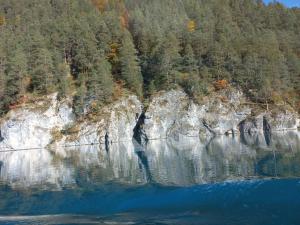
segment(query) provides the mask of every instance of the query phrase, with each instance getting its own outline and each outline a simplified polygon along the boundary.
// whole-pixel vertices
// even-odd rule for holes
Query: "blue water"
[[[196,224],[215,225],[254,224],[295,225],[300,224],[300,161],[299,134],[291,134],[287,136],[273,137],[271,145],[267,145],[258,138],[255,142],[223,137],[204,144],[192,141],[183,143],[161,141],[149,144],[148,148],[138,152],[132,144],[113,146],[108,153],[99,147],[82,148],[68,150],[62,155],[44,150],[29,152],[0,153],[1,166],[0,171],[0,224]]]
[[[0,222],[2,224],[15,224],[20,219],[19,224],[26,223],[36,224],[38,222],[49,224],[53,218],[45,215],[60,215],[60,220],[70,220],[74,222],[81,218],[90,223],[95,222],[129,222],[141,224],[145,223],[178,224],[300,224],[300,218],[299,212],[300,206],[300,179],[275,179],[274,180],[233,182],[228,182],[209,185],[198,185],[190,187],[166,187],[151,185],[135,188],[122,187],[115,184],[111,184],[88,191],[68,190],[57,192],[43,192],[32,195],[25,195],[17,193],[7,199],[6,195],[7,189],[1,188],[1,200],[7,200]],[[15,213],[30,216],[28,217],[13,217]],[[12,222],[3,222],[10,218]],[[44,215],[44,217],[34,217],[37,215]]]

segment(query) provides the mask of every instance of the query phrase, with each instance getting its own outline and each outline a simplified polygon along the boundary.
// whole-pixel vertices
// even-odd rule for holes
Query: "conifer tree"
[[[143,81],[140,67],[137,55],[137,52],[133,43],[132,37],[131,37],[130,33],[126,32],[125,33],[122,42],[122,46],[120,49],[120,54],[121,78],[126,82],[126,86],[133,91],[139,96],[142,96],[143,88]]]
[[[113,81],[111,71],[111,66],[104,56],[100,56],[95,60],[93,69],[91,70],[89,78],[87,83],[88,91],[88,95],[89,97],[94,99],[98,103],[104,103],[110,100],[113,90]]]
[[[155,82],[156,86],[160,88],[167,88],[171,87],[171,85],[176,79],[177,73],[179,68],[180,58],[180,53],[179,55],[180,49],[179,42],[175,35],[173,34],[169,34],[162,43],[155,55],[154,62],[151,66],[154,66]]]
[[[13,102],[17,100],[20,96],[25,94],[26,90],[25,84],[23,83],[25,76],[27,73],[27,59],[25,54],[21,46],[16,46],[16,48],[10,52],[10,54],[8,57],[5,82],[5,91],[4,93],[7,104],[13,103]]]
[[[36,91],[39,93],[50,93],[54,86],[54,77],[53,73],[54,69],[53,61],[51,52],[48,49],[44,48],[38,48],[33,50],[33,54],[32,56],[33,60],[33,64],[31,64],[32,87],[34,91]]]
[[[72,79],[69,75],[70,71],[69,67],[67,63],[60,63],[57,65],[56,72],[58,79],[58,93],[59,97],[65,97],[69,95],[70,94],[70,90],[72,83]]]
[[[197,71],[198,70],[197,61],[195,58],[195,56],[192,48],[190,44],[187,44],[184,49],[183,54],[182,61],[181,65],[182,64],[180,69],[185,72],[189,72],[188,73]]]
[[[73,109],[76,116],[79,116],[83,114],[84,112],[86,100],[86,91],[87,93],[86,86],[86,74],[80,73],[79,76],[79,82],[78,86],[77,91],[73,99]]]

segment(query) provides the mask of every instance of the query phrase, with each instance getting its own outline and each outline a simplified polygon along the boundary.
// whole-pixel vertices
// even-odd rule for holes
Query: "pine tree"
[[[0,41],[0,115],[1,115],[6,111],[5,106],[5,95],[4,97],[5,89],[5,77],[6,79],[5,70],[7,62],[6,52],[5,54],[4,49],[5,49],[1,42]]]
[[[101,56],[95,60],[93,69],[91,70],[87,84],[88,91],[88,96],[92,99],[94,99],[96,103],[104,103],[110,100],[113,90],[113,81],[111,71],[111,66],[104,56]]]
[[[26,87],[23,81],[27,73],[27,59],[25,54],[21,46],[16,46],[16,48],[10,52],[10,54],[8,58],[6,70],[5,87],[5,93],[4,91],[5,99],[5,103],[6,101],[8,105],[16,101],[20,96],[24,95],[26,91]]]
[[[75,95],[73,99],[73,109],[76,116],[81,116],[84,112],[86,100],[86,91],[87,93],[86,86],[86,74],[80,73],[79,76],[79,84],[77,89],[77,93]]]
[[[45,48],[38,48],[33,51],[33,53],[32,57],[34,61],[33,62],[31,70],[32,82],[32,86],[33,90],[38,92],[39,93],[43,93],[45,94],[50,93],[54,86],[55,85],[53,72],[54,68],[51,52]]]
[[[120,52],[119,59],[120,57],[121,74],[121,78],[126,82],[126,86],[133,91],[139,96],[142,96],[143,90],[143,80],[139,63],[136,50],[131,36],[129,32],[125,32],[122,42],[122,47],[120,48]]]
[[[0,115],[1,115],[6,112],[5,100],[6,102],[7,100],[5,98],[5,94],[4,96],[5,90],[5,75],[4,71],[1,71],[0,69]]]
[[[53,59],[53,55],[51,51],[47,47],[46,43],[46,39],[43,37],[39,31],[33,32],[28,40],[27,46],[28,62],[29,74],[31,77],[31,90],[42,94],[46,94],[50,92],[54,89],[55,81],[54,75],[53,73],[55,70]]]
[[[163,88],[167,88],[171,87],[171,83],[172,85],[176,79],[176,77],[178,72],[180,61],[180,48],[178,39],[176,38],[174,34],[169,34],[162,43],[155,55],[153,61],[151,65],[153,68],[153,72],[155,76],[155,83],[156,87]]]
[[[194,72],[198,70],[197,61],[195,58],[195,56],[192,48],[190,44],[187,44],[184,49],[183,54],[182,60],[180,68],[181,71],[189,73]]]
[[[68,96],[70,93],[71,95],[70,90],[72,83],[72,78],[70,75],[69,77],[70,69],[67,63],[63,62],[65,63],[59,63],[57,66],[56,70],[56,74],[58,78],[58,94],[59,98],[62,98]]]

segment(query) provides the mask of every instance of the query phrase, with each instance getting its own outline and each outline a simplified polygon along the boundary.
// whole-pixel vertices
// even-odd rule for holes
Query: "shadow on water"
[[[151,173],[148,162],[147,156],[145,152],[146,151],[136,151],[136,153],[139,159],[140,165],[141,163],[141,168],[143,168],[145,172],[146,176],[147,183],[148,182],[153,182]]]

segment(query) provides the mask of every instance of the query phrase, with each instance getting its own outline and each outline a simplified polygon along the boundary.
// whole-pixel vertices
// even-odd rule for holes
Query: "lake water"
[[[195,138],[186,138],[150,141],[144,148],[135,141],[113,144],[106,150],[104,146],[90,145],[48,150],[44,149],[36,150],[13,151],[9,150],[0,152],[0,224],[203,224],[207,225],[262,224],[300,225],[300,133],[294,132],[274,134],[266,139],[263,135],[228,137],[224,136],[206,140]]]

